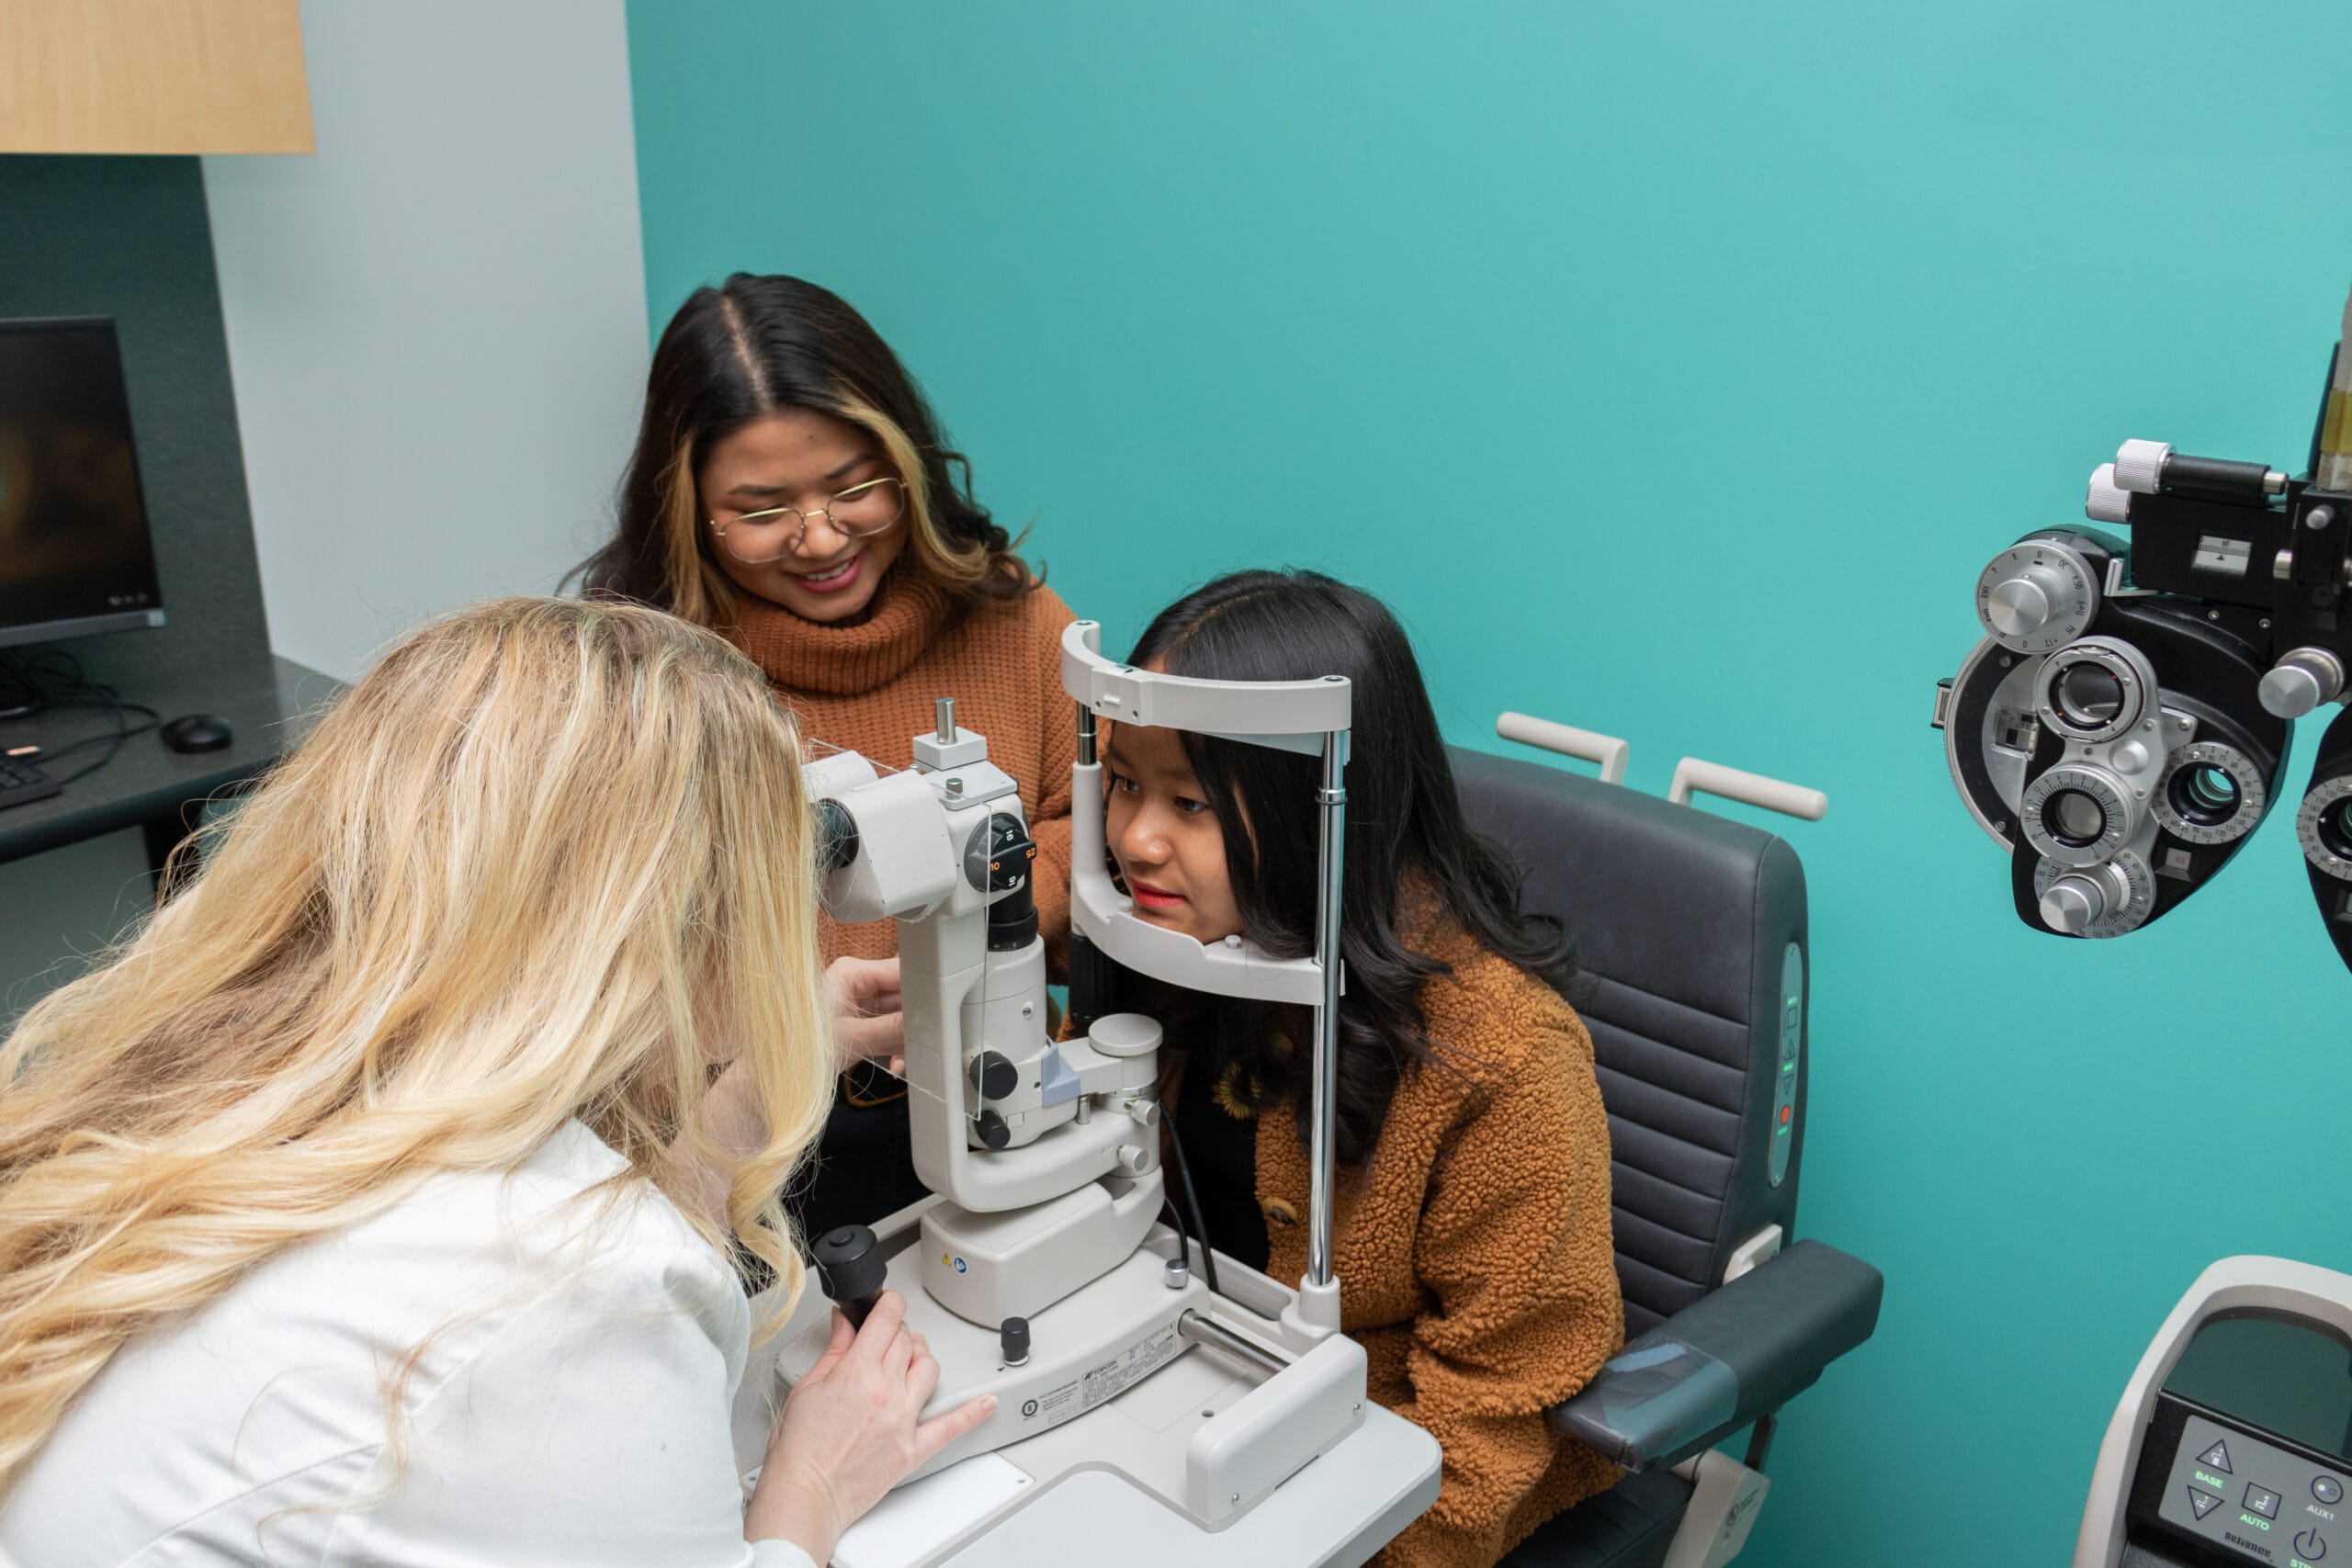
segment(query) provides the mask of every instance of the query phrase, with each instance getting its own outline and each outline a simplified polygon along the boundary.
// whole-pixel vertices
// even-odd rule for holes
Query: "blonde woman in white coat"
[[[831,1101],[833,1013],[817,962],[812,853],[795,733],[755,668],[714,636],[651,611],[554,600],[504,600],[457,614],[399,643],[240,809],[196,874],[111,963],[36,1005],[0,1050],[0,1560],[39,1568],[229,1562],[807,1568],[897,1480],[988,1415],[985,1402],[919,1425],[938,1371],[888,1297],[786,1405],[748,1497],[731,1451],[729,1404],[756,1325],[730,1255],[759,1258],[795,1296],[804,1273],[776,1196]]]

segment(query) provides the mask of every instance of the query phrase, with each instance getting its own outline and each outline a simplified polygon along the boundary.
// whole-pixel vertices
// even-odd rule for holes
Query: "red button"
[[[1791,1121],[1792,1108],[1784,1105],[1781,1111],[1780,1121],[1782,1125],[1788,1124]]]

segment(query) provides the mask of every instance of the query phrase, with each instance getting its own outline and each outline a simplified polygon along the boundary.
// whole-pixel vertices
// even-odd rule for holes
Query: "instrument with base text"
[[[899,1496],[967,1481],[972,1455],[1004,1454],[1002,1496],[979,1502],[957,1542],[1082,1472],[1107,1472],[1211,1540],[1250,1514],[1317,1459],[1376,1419],[1381,1461],[1353,1480],[1382,1493],[1351,1540],[1367,1556],[1435,1497],[1438,1453],[1419,1429],[1367,1407],[1364,1352],[1339,1331],[1339,1285],[1331,1271],[1332,1125],[1345,765],[1351,695],[1348,682],[1227,682],[1168,676],[1119,665],[1099,654],[1099,626],[1079,621],[1063,637],[1063,682],[1077,703],[1072,947],[1197,991],[1298,1002],[1316,1010],[1309,1274],[1291,1287],[1220,1258],[1218,1295],[1200,1279],[1185,1240],[1158,1221],[1162,1203],[1156,1021],[1133,1012],[1096,1017],[1080,1037],[1053,1039],[1031,873],[1035,852],[1015,785],[943,698],[936,731],[913,739],[913,768],[886,774],[854,752],[819,758],[804,770],[825,847],[824,904],[838,919],[897,921],[914,1166],[933,1196],[878,1223],[810,1237],[820,1283],[854,1318],[885,1288],[899,1292],[942,1371],[927,1416],[989,1393],[995,1415],[919,1472]],[[1138,919],[1104,869],[1097,719],[1198,730],[1320,756],[1321,882],[1315,957],[1276,961],[1240,937],[1208,945]],[[828,1303],[810,1292],[785,1330],[775,1370],[787,1388],[822,1352]],[[1283,1551],[1335,1524],[1327,1503],[1323,1520],[1282,1522]],[[872,1560],[937,1562],[955,1543]],[[863,1561],[854,1530],[837,1562]]]

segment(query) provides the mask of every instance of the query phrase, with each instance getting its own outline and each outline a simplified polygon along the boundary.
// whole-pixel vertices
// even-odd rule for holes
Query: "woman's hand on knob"
[[[837,1062],[843,1071],[863,1060],[882,1059],[893,1074],[903,1073],[903,1025],[899,959],[874,960],[843,956],[828,964],[825,976]]]
[[[906,1326],[904,1298],[886,1291],[858,1330],[835,1313],[831,1341],[815,1366],[797,1382],[771,1434],[766,1457],[745,1521],[746,1540],[789,1540],[820,1563],[831,1558],[841,1534],[912,1471],[983,1423],[996,1409],[995,1398],[983,1395],[926,1423],[918,1418],[939,1382],[939,1369],[922,1336]]]

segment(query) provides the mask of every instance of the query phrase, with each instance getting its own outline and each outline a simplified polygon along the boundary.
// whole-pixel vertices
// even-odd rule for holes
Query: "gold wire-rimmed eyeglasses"
[[[726,523],[706,519],[725,549],[744,564],[766,564],[792,553],[800,545],[811,519],[821,517],[836,532],[847,538],[863,539],[885,532],[898,522],[905,511],[905,484],[896,477],[884,477],[855,485],[832,496],[825,506],[805,513],[788,506],[741,513]]]

